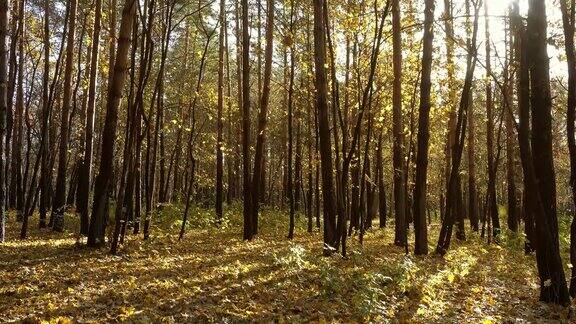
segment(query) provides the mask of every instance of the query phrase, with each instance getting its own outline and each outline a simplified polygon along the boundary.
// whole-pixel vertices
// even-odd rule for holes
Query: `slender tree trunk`
[[[570,182],[572,193],[573,204],[576,204],[576,145],[575,130],[576,108],[576,51],[574,43],[575,25],[575,15],[576,5],[574,0],[568,1],[561,0],[560,4],[562,16],[565,44],[565,50],[568,72],[568,90],[566,126],[570,163]],[[573,217],[570,234],[570,264],[576,265],[576,217]],[[576,267],[573,266],[571,270],[570,290],[569,291],[571,297],[576,297]]]
[[[242,145],[243,167],[243,191],[244,205],[243,209],[244,223],[244,229],[243,238],[250,241],[254,236],[254,231],[253,218],[251,212],[251,195],[250,148],[250,40],[249,27],[248,4],[248,0],[241,0],[242,20],[242,110]]]
[[[397,246],[405,246],[407,241],[406,224],[406,217],[405,176],[404,172],[405,168],[404,164],[404,140],[402,108],[402,58],[401,17],[399,0],[393,0],[392,5],[393,50],[393,69],[394,73],[393,94],[393,122],[393,171],[394,201],[395,235],[394,241]]]
[[[417,139],[418,145],[418,149],[416,155],[416,178],[414,192],[413,212],[415,233],[415,254],[420,255],[428,254],[427,224],[425,212],[426,208],[428,153],[430,132],[429,125],[429,117],[431,105],[430,99],[431,85],[431,79],[430,81],[432,62],[433,24],[435,3],[434,5],[434,0],[425,0],[425,13],[423,42],[422,65],[419,114]]]
[[[293,137],[294,133],[293,129],[294,117],[294,102],[293,97],[294,89],[295,57],[293,48],[290,48],[290,64],[288,80],[289,80],[287,104],[288,114],[287,112],[288,120],[288,125],[287,129],[288,133],[288,142],[287,165],[287,185],[289,205],[289,227],[288,238],[291,239],[294,237],[295,220],[295,195],[294,197],[295,190],[294,186],[293,145]],[[291,14],[291,20],[293,15]],[[292,27],[292,20],[291,25]]]
[[[14,103],[14,94],[16,87],[16,79],[19,66],[17,63],[17,45],[18,47],[20,33],[18,33],[18,28],[21,23],[20,14],[19,15],[21,5],[20,1],[15,0],[8,15],[12,15],[9,28],[10,32],[10,45],[8,51],[9,51],[7,83],[7,100],[5,140],[5,157],[4,172],[6,208],[15,208],[14,204],[11,204],[10,199],[11,192],[10,189],[10,181],[12,177],[10,170],[10,165],[11,149],[14,145],[12,143],[12,137],[14,134],[14,115],[13,111]],[[10,1],[7,5],[10,6]]]
[[[519,14],[519,4],[517,0],[512,3],[512,21],[515,39],[515,49],[514,57],[517,68],[516,79],[519,119],[518,135],[522,166],[523,168],[526,166],[525,159],[528,154],[526,151],[530,147],[523,147],[524,143],[520,140],[529,140],[530,127],[529,122],[529,98],[530,94],[528,58],[528,54],[525,49],[526,43],[525,28],[522,17]],[[528,254],[534,252],[535,244],[535,229],[534,212],[531,207],[534,202],[528,202],[528,180],[526,177],[523,182],[524,186],[522,197],[522,211],[524,224],[525,244],[525,253]]]
[[[227,171],[227,182],[226,201],[228,205],[231,205],[233,200],[235,197],[236,187],[234,171],[234,165],[235,153],[232,147],[236,146],[236,138],[233,138],[233,125],[235,125],[233,117],[232,104],[232,84],[231,77],[230,58],[227,25],[224,31],[224,47],[226,63],[226,72],[227,94],[226,104],[227,114],[227,139],[229,152],[227,156],[228,156],[226,163]]]
[[[314,187],[313,178],[315,154],[313,143],[314,138],[313,133],[314,122],[313,119],[313,114],[311,100],[306,104],[307,108],[308,121],[307,124],[307,144],[308,148],[307,179],[307,225],[307,232],[312,234],[313,230],[314,191]],[[308,99],[310,99],[310,78],[306,78],[306,88],[308,96]]]
[[[327,81],[325,67],[326,62],[325,43],[325,26],[323,10],[324,10],[324,0],[313,0],[314,16],[314,40],[316,101],[318,116],[322,178],[324,230],[324,254],[328,255],[332,253],[336,235],[336,215],[334,190],[332,153],[328,112],[327,91]]]
[[[96,81],[98,73],[99,53],[99,43],[101,26],[102,8],[102,0],[96,0],[95,7],[95,13],[91,49],[88,100],[84,128],[84,152],[83,159],[80,166],[78,183],[77,208],[80,215],[80,232],[84,235],[88,235],[89,221],[88,207],[89,199],[89,194],[91,186],[92,161],[93,151],[94,123],[96,99]]]
[[[71,0],[69,4],[70,8],[67,38],[66,59],[65,64],[63,89],[64,93],[61,115],[60,138],[60,146],[58,156],[58,168],[56,180],[56,189],[52,211],[54,219],[53,229],[56,231],[63,231],[64,227],[64,214],[66,203],[66,169],[68,154],[69,124],[69,117],[71,105],[71,100],[72,78],[74,62],[75,32],[76,23],[77,1]]]
[[[170,3],[165,9],[165,15],[162,24],[162,32],[161,55],[160,63],[157,80],[152,100],[156,102],[156,113],[155,128],[152,143],[149,143],[147,154],[148,184],[147,189],[147,199],[146,212],[144,221],[143,232],[144,239],[148,238],[150,233],[149,231],[150,227],[154,202],[163,201],[161,192],[158,198],[161,198],[156,201],[156,173],[158,156],[158,152],[162,151],[162,140],[164,129],[164,85],[165,67],[169,46],[172,29],[172,20],[174,3]],[[159,183],[160,192],[164,178],[160,175]],[[164,161],[163,153],[160,152],[160,160]],[[150,131],[150,124],[147,130]]]
[[[110,78],[111,82],[109,86],[106,109],[106,114],[102,138],[101,152],[99,173],[95,181],[95,190],[88,236],[88,246],[98,246],[104,244],[104,238],[106,223],[106,219],[108,200],[108,195],[112,186],[112,172],[114,160],[114,149],[116,137],[116,132],[118,116],[118,109],[126,76],[128,61],[128,54],[131,43],[130,39],[132,28],[132,24],[136,14],[136,0],[126,0],[123,7],[114,68],[109,72],[114,75]],[[120,227],[120,219],[117,219],[116,227]]]
[[[40,190],[39,223],[39,227],[42,228],[46,227],[46,220],[47,208],[49,197],[47,190],[49,186],[49,169],[49,153],[48,132],[50,116],[49,89],[50,59],[50,49],[49,18],[50,4],[49,0],[45,0],[44,7],[44,52],[44,67],[43,84],[42,107],[42,111],[41,116],[42,124],[40,152],[41,158]]]
[[[302,151],[301,128],[301,115],[299,106],[295,109],[294,115],[296,123],[296,137],[294,163],[294,207],[295,211],[301,211],[301,202],[302,180]]]
[[[496,162],[494,156],[494,122],[492,89],[491,48],[489,28],[488,1],[484,1],[485,27],[485,40],[486,62],[486,100],[487,130],[487,140],[488,176],[488,191],[487,195],[488,207],[488,216],[492,223],[493,229],[492,234],[494,238],[497,238],[500,232],[500,226],[496,196]]]
[[[224,39],[227,26],[226,21],[225,4],[225,0],[220,0],[220,26],[219,45],[218,80],[218,88],[217,111],[217,132],[216,155],[216,204],[215,208],[216,216],[216,223],[219,227],[222,221],[223,209],[222,211],[223,199],[223,154],[222,150],[223,142],[223,125],[222,114],[224,97],[223,99],[224,75]]]
[[[475,159],[476,153],[476,143],[475,138],[476,134],[475,125],[476,125],[473,98],[473,91],[470,91],[470,94],[468,108],[468,152],[468,215],[471,227],[473,231],[478,232],[478,197],[476,185],[476,163]],[[466,0],[466,16],[470,17],[470,0]],[[467,31],[470,32],[470,24],[467,22]],[[470,42],[469,37],[466,42]]]
[[[457,108],[456,104],[457,98],[454,73],[455,69],[454,56],[454,35],[452,9],[452,0],[444,0],[444,12],[443,16],[445,31],[446,61],[446,85],[448,94],[447,95],[444,103],[448,108],[448,115],[447,136],[445,146],[445,165],[444,174],[445,172],[444,182],[446,185],[446,197],[447,199],[449,189],[448,188],[449,181],[451,170],[451,160],[452,156],[451,152],[456,140],[456,118]]]
[[[244,140],[242,136],[241,119],[243,93],[242,84],[242,42],[240,40],[242,36],[242,31],[240,27],[241,13],[239,6],[241,0],[235,0],[235,14],[236,46],[236,79],[238,118],[238,122],[235,123],[235,130],[237,138],[242,138],[241,142]],[[238,143],[235,147],[234,163],[235,179],[235,194],[240,198],[240,158],[241,154],[240,147]]]
[[[529,199],[532,203],[536,201],[540,202],[540,209],[535,209],[537,238],[536,251],[537,262],[541,281],[540,300],[565,305],[569,304],[570,300],[559,250],[558,226],[556,206],[556,189],[552,145],[551,122],[551,113],[552,103],[550,89],[549,66],[549,59],[547,51],[547,32],[546,9],[544,1],[538,0],[530,0],[529,5],[527,31],[527,49],[529,56],[531,94],[530,99],[532,131],[531,138],[531,161],[534,171],[528,176],[528,180],[535,183],[536,187],[528,186],[528,190],[539,194],[539,199]]]
[[[25,0],[20,0],[18,18],[19,22],[17,31],[18,35],[18,76],[17,78],[18,82],[16,92],[16,100],[14,124],[15,126],[13,130],[14,134],[12,142],[11,179],[9,194],[10,196],[10,205],[16,208],[16,216],[17,220],[21,221],[23,216],[24,196],[24,191],[22,173],[22,154],[23,136],[24,100],[24,59],[25,55],[24,48],[25,37],[24,30],[24,25],[25,21],[23,18],[24,12]]]
[[[515,233],[518,229],[516,192],[515,175],[515,152],[513,116],[511,112],[505,113],[506,143],[506,152],[507,196],[507,224],[509,229]],[[511,25],[509,25],[506,34],[506,49],[510,52],[506,57],[505,68],[503,73],[504,83],[504,100],[510,103],[512,95],[512,84],[513,84],[511,76],[512,71],[511,67],[511,63],[513,59],[513,45],[511,39]]]
[[[472,85],[476,63],[476,42],[478,27],[479,7],[475,5],[474,16],[474,26],[471,43],[469,43],[465,81],[460,100],[456,121],[454,142],[451,150],[451,163],[450,176],[448,180],[448,191],[446,197],[446,206],[439,238],[436,250],[436,253],[444,255],[450,246],[453,226],[457,222],[457,238],[463,240],[465,237],[461,203],[461,181],[459,173],[464,144],[466,127],[465,126],[468,108],[471,103],[470,100]]]
[[[383,130],[381,130],[378,140],[378,144],[376,154],[376,175],[378,190],[379,224],[379,228],[385,228],[387,220],[387,207],[384,176],[384,169],[382,152],[383,136]]]
[[[8,65],[7,58],[7,52],[6,39],[7,37],[9,0],[0,0],[0,40],[2,40],[0,43],[0,148],[4,148],[2,141],[5,133],[6,127],[7,95],[7,69]],[[3,154],[0,154],[0,243],[5,242],[5,221],[6,217],[5,194],[5,188],[4,159]]]
[[[264,188],[260,188],[261,184],[262,173],[264,169],[264,147],[267,119],[270,91],[270,82],[272,70],[273,40],[274,14],[274,0],[267,0],[267,19],[266,34],[265,57],[265,62],[263,84],[262,95],[260,103],[260,110],[258,116],[258,124],[256,140],[256,145],[254,163],[254,173],[251,183],[254,185],[251,187],[252,193],[252,200],[251,205],[252,209],[251,213],[252,236],[258,233],[258,218],[260,195],[259,190],[264,190]]]

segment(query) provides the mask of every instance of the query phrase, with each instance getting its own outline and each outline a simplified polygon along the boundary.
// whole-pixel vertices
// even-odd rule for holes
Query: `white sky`
[[[491,42],[496,47],[492,49],[492,65],[493,69],[498,70],[503,63],[504,58],[499,59],[494,57],[498,54],[502,57],[505,53],[505,25],[509,11],[509,7],[513,2],[513,0],[485,0],[488,5]],[[561,13],[557,0],[545,0],[546,4],[548,27],[548,37],[563,41],[563,36],[561,28]],[[548,51],[550,59],[550,72],[552,77],[564,76],[566,72],[566,63],[559,58],[564,54],[564,50],[562,46],[557,48],[549,44]],[[484,10],[483,5],[480,11],[479,31],[478,32],[479,56],[483,62],[485,58],[484,44],[485,40],[485,27]],[[465,14],[465,0],[453,0],[454,16]],[[435,13],[438,20],[444,12],[444,0],[436,0],[436,9]],[[528,10],[528,0],[519,0],[520,10],[520,14],[525,18]],[[443,41],[443,30],[439,31],[436,28],[437,33],[435,36],[437,41]],[[455,25],[455,29],[456,33],[463,32],[462,28],[458,28],[457,24],[461,24],[462,20],[456,20]],[[483,67],[478,67],[477,72],[484,73]]]

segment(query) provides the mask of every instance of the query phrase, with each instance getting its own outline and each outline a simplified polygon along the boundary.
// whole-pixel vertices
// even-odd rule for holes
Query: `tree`
[[[402,114],[402,57],[401,18],[399,0],[392,0],[392,7],[393,48],[393,69],[394,73],[393,96],[393,161],[394,210],[395,220],[395,244],[399,246],[405,246],[407,241],[405,207],[406,203],[405,198],[405,174],[404,151],[404,140]]]
[[[248,0],[241,0],[242,20],[242,110],[242,135],[243,179],[243,193],[244,205],[243,209],[244,221],[244,228],[243,239],[250,240],[255,236],[251,205],[252,199],[250,171],[250,81],[250,42],[249,27],[248,4]]]
[[[476,163],[475,159],[476,153],[476,145],[475,140],[476,128],[474,104],[472,96],[473,96],[472,91],[470,91],[470,95],[468,109],[468,148],[468,215],[473,232],[478,232],[478,202],[477,197],[476,174]],[[470,16],[470,1],[466,0],[466,16]],[[467,31],[470,32],[470,24],[467,23]],[[467,40],[467,46],[469,41]]]
[[[466,75],[456,119],[456,126],[454,130],[454,141],[451,150],[451,164],[450,176],[448,180],[448,189],[446,197],[446,207],[439,238],[436,253],[444,255],[450,246],[453,225],[457,222],[460,231],[463,227],[462,209],[458,208],[459,200],[461,200],[460,167],[464,144],[465,136],[465,125],[467,116],[468,108],[471,103],[470,96],[476,63],[476,42],[478,27],[478,18],[479,6],[475,5],[473,34],[468,49]]]
[[[314,49],[316,101],[316,107],[318,114],[318,122],[321,164],[323,200],[324,240],[324,254],[327,255],[331,254],[334,248],[334,243],[336,239],[336,216],[332,169],[332,157],[327,96],[327,81],[325,67],[326,62],[325,41],[324,0],[314,0],[313,4],[314,14]]]
[[[46,220],[47,208],[49,197],[48,186],[49,188],[49,153],[48,132],[50,116],[49,89],[50,59],[50,48],[49,19],[50,2],[49,0],[45,0],[44,5],[44,11],[45,15],[44,20],[44,36],[43,40],[44,52],[44,64],[43,81],[41,121],[42,120],[40,155],[41,159],[40,190],[40,201],[39,212],[40,216],[39,223],[39,227],[42,228],[46,227]],[[23,229],[26,224],[27,218],[26,216],[23,225]],[[26,232],[23,230],[24,236]]]
[[[132,28],[132,24],[136,13],[136,0],[126,0],[123,6],[114,69],[109,72],[114,75],[110,78],[111,82],[108,91],[106,107],[106,116],[102,133],[102,144],[99,173],[95,181],[94,201],[92,207],[92,214],[90,222],[88,237],[88,246],[98,246],[104,244],[104,238],[106,223],[105,217],[107,213],[106,209],[108,205],[108,196],[112,181],[112,172],[114,157],[114,148],[118,116],[118,108],[126,76],[128,56],[128,52],[131,44],[130,37]]]
[[[575,24],[575,17],[574,15],[576,7],[574,0],[567,1],[561,0],[560,5],[562,17],[565,45],[565,51],[568,71],[568,88],[566,128],[570,163],[570,184],[572,191],[572,198],[574,203],[576,203],[576,145],[575,130],[576,108],[576,50],[574,44]],[[570,264],[576,264],[576,217],[573,217],[570,233]],[[569,293],[571,297],[576,297],[576,267],[572,267]]]
[[[260,190],[265,188],[260,188],[262,173],[264,169],[264,145],[266,129],[269,99],[270,93],[270,82],[272,70],[273,41],[274,21],[274,0],[267,0],[267,19],[266,34],[265,57],[265,62],[262,95],[260,103],[260,110],[258,116],[258,123],[253,177],[251,181],[253,185],[251,188],[252,191],[251,214],[252,235],[256,234],[258,230],[258,216],[260,196]]]
[[[487,208],[488,217],[492,223],[493,229],[492,236],[496,238],[500,232],[500,228],[496,195],[496,173],[497,164],[494,155],[494,120],[492,90],[492,85],[491,52],[491,48],[489,26],[488,1],[484,1],[485,27],[485,40],[486,62],[485,68],[486,70],[486,94],[487,138],[488,177]]]
[[[552,150],[551,127],[551,109],[552,105],[550,89],[549,66],[549,59],[547,51],[547,34],[546,7],[543,1],[529,0],[526,47],[529,60],[530,83],[531,87],[530,104],[532,131],[531,142],[533,171],[528,175],[528,180],[537,184],[527,188],[530,192],[532,188],[540,196],[536,199],[530,199],[538,202],[539,208],[534,208],[537,235],[536,254],[541,283],[540,296],[540,301],[551,302],[567,305],[570,301],[561,259],[559,252],[558,226],[556,210],[556,186]]]
[[[223,154],[222,150],[223,140],[223,121],[222,116],[224,96],[223,97],[224,77],[224,40],[227,27],[225,8],[225,0],[220,0],[220,15],[219,13],[220,22],[219,49],[218,54],[218,82],[217,117],[217,132],[216,155],[216,204],[215,208],[216,214],[216,221],[218,225],[221,223],[223,211],[222,209],[223,199]]]
[[[8,64],[7,59],[7,49],[6,44],[8,21],[8,13],[9,7],[8,0],[2,0],[0,3],[0,39],[2,40],[0,43],[0,148],[4,148],[2,141],[6,128],[7,95],[7,68]],[[5,221],[6,217],[5,204],[5,189],[4,158],[2,154],[0,154],[0,243],[3,243],[5,239]]]
[[[91,48],[88,99],[86,115],[84,126],[84,146],[83,159],[81,163],[79,171],[77,200],[76,204],[80,217],[80,232],[84,235],[88,235],[89,221],[88,205],[89,201],[89,194],[91,183],[93,148],[94,124],[96,100],[96,84],[98,71],[99,57],[99,44],[101,27],[102,7],[102,0],[96,0],[95,4],[93,32]]]
[[[66,174],[69,133],[69,117],[71,106],[71,99],[72,79],[74,59],[74,53],[76,20],[77,0],[71,0],[69,4],[70,7],[67,39],[66,56],[63,90],[64,94],[61,115],[60,138],[60,146],[58,156],[59,161],[56,182],[56,189],[52,211],[54,220],[53,229],[61,232],[64,228],[64,212],[66,201]]]
[[[294,176],[294,171],[293,164],[294,160],[293,155],[293,137],[294,133],[293,129],[294,119],[294,88],[295,60],[294,49],[290,47],[290,65],[287,72],[289,81],[287,97],[287,115],[288,119],[287,124],[288,139],[287,160],[287,184],[289,207],[289,225],[288,238],[291,239],[294,237],[295,220],[295,199]],[[292,35],[293,21],[293,4],[292,2],[290,17],[290,32]],[[288,51],[288,46],[285,46],[285,51]]]
[[[422,61],[422,67],[420,91],[420,99],[417,140],[418,146],[416,154],[416,178],[414,190],[413,212],[415,233],[415,254],[420,255],[428,253],[427,227],[426,216],[426,190],[428,159],[429,139],[430,135],[429,122],[429,117],[431,105],[430,99],[431,83],[432,53],[434,8],[435,8],[434,0],[425,0],[425,13],[423,42]]]
[[[24,193],[22,167],[23,124],[24,114],[24,55],[25,57],[24,48],[25,38],[24,30],[25,19],[23,19],[25,2],[24,0],[19,0],[18,13],[18,28],[16,32],[18,35],[18,70],[16,94],[16,103],[15,108],[12,147],[11,166],[11,173],[9,191],[9,205],[16,208],[17,216],[17,220],[22,220],[23,216],[24,202]]]
[[[509,229],[514,232],[517,232],[518,228],[516,201],[515,165],[514,128],[513,122],[514,116],[510,113],[506,113],[505,116],[506,140],[506,166],[507,198],[507,224]],[[505,35],[508,55],[506,55],[505,66],[503,73],[504,82],[503,95],[508,102],[512,96],[512,78],[510,74],[512,73],[511,64],[513,57],[513,45],[511,41],[511,28],[508,28]]]

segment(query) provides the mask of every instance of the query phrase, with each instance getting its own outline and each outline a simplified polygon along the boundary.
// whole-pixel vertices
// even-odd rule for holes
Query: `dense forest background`
[[[481,321],[557,319],[569,321],[571,299],[576,293],[576,222],[572,222],[576,197],[576,55],[574,40],[576,3],[572,0],[375,0],[369,1],[217,0],[0,0],[0,75],[0,320],[164,320],[181,321],[262,320],[339,320]],[[92,294],[100,289],[115,293],[112,303]],[[272,294],[270,286],[275,284],[281,293]]]

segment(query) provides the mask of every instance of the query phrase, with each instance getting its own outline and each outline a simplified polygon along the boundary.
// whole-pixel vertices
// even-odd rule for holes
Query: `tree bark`
[[[11,180],[9,192],[11,206],[15,207],[17,220],[21,221],[23,216],[24,198],[24,191],[22,169],[22,156],[23,134],[24,102],[24,91],[23,87],[24,81],[24,59],[25,55],[24,48],[24,29],[25,20],[23,20],[25,0],[20,0],[18,16],[18,65],[18,70],[16,94],[16,100],[14,122],[12,145],[11,168]]]
[[[64,75],[62,112],[61,110],[60,143],[58,158],[58,168],[56,180],[56,189],[52,211],[54,220],[53,230],[60,232],[64,230],[64,214],[66,203],[66,170],[68,154],[69,126],[69,116],[71,108],[71,100],[72,78],[74,62],[74,53],[76,20],[77,4],[77,0],[71,0],[69,4],[70,8],[67,38],[66,57]]]
[[[403,115],[402,110],[402,48],[401,25],[401,17],[399,0],[393,0],[392,5],[393,52],[393,71],[394,75],[393,88],[393,122],[393,169],[394,203],[395,235],[394,241],[396,246],[405,246],[407,241],[406,220],[405,174],[404,149]]]
[[[484,1],[485,27],[485,39],[486,62],[486,100],[487,130],[487,140],[488,176],[488,191],[487,195],[488,211],[488,217],[492,223],[493,229],[492,234],[494,238],[497,238],[500,232],[500,227],[497,202],[496,197],[496,162],[494,156],[494,122],[492,90],[492,81],[491,59],[491,49],[489,28],[488,1]]]
[[[324,0],[313,0],[314,18],[314,42],[315,64],[316,107],[318,112],[318,121],[322,179],[324,231],[323,233],[324,241],[324,254],[329,255],[333,252],[336,235],[336,215],[334,189],[332,153],[328,112],[327,91],[327,81],[325,67],[326,62],[325,43],[325,26],[323,10],[324,10]]]
[[[446,197],[446,207],[436,251],[439,255],[444,255],[447,251],[450,245],[453,227],[456,222],[458,223],[457,237],[465,240],[463,219],[461,205],[461,182],[459,172],[463,150],[465,137],[467,110],[470,103],[470,96],[476,63],[476,40],[478,28],[479,7],[475,7],[474,20],[474,28],[471,43],[468,49],[466,74],[456,119],[455,133],[454,142],[451,151],[451,164],[450,176],[448,180],[448,189]]]
[[[6,128],[7,95],[7,68],[8,66],[7,57],[6,37],[7,39],[9,0],[1,0],[0,3],[0,79],[0,149],[4,148],[2,141]],[[6,217],[5,194],[5,188],[4,159],[3,154],[0,154],[0,243],[5,242],[5,221]]]
[[[468,215],[471,227],[473,231],[478,232],[478,197],[476,185],[476,163],[475,159],[476,151],[476,143],[475,139],[476,133],[476,126],[473,96],[473,91],[470,92],[468,111],[468,156]],[[466,16],[470,17],[470,0],[466,0]],[[467,18],[467,31],[471,33],[469,21],[469,18]],[[467,40],[468,44],[470,41],[470,36]]]
[[[219,227],[222,221],[223,211],[223,154],[222,150],[223,140],[223,123],[222,114],[224,97],[223,99],[224,75],[224,38],[227,26],[226,21],[225,4],[225,0],[220,0],[220,27],[218,60],[218,83],[217,114],[217,132],[216,155],[216,203],[215,207],[216,217],[216,223]]]
[[[242,140],[243,172],[243,194],[244,202],[243,207],[244,227],[243,240],[251,240],[254,236],[254,229],[253,220],[251,212],[251,194],[250,149],[250,42],[249,27],[248,4],[248,0],[241,0],[242,20],[242,110]]]
[[[510,230],[514,232],[518,230],[516,193],[515,174],[515,168],[514,127],[513,114],[510,112],[505,114],[506,142],[506,152],[507,196],[507,225]],[[511,63],[513,60],[513,44],[511,40],[511,25],[510,25],[505,34],[506,40],[506,49],[510,53],[506,55],[505,66],[503,73],[504,83],[504,100],[510,102],[512,95],[512,81],[511,74],[513,70],[511,68]]]
[[[251,183],[253,184],[252,189],[251,215],[252,235],[258,234],[258,218],[260,198],[261,198],[260,190],[264,191],[266,189],[261,187],[261,180],[264,167],[264,147],[270,91],[270,82],[272,71],[273,40],[274,22],[274,0],[267,0],[267,7],[266,43],[265,48],[265,62],[262,94],[260,102],[260,110],[258,116],[258,126],[257,130],[253,177]]]
[[[536,254],[541,284],[540,295],[540,301],[568,305],[570,300],[559,250],[558,227],[556,205],[556,185],[552,151],[551,116],[552,103],[550,90],[549,61],[547,50],[547,32],[546,9],[544,1],[538,0],[529,0],[527,35],[527,45],[526,49],[529,56],[529,66],[531,90],[530,103],[532,129],[531,144],[532,152],[531,156],[525,156],[523,163],[530,163],[533,168],[528,167],[530,172],[527,178],[530,183],[527,189],[530,194],[540,194],[536,199],[528,199],[529,203],[539,202],[539,208],[532,208],[535,216],[537,236],[536,249]]]
[[[576,204],[576,145],[575,130],[576,108],[576,51],[574,43],[575,25],[575,18],[574,14],[576,9],[574,0],[569,1],[561,0],[560,5],[562,16],[565,45],[565,50],[568,73],[568,90],[566,126],[570,163],[570,183],[572,194],[573,204]],[[570,234],[570,264],[576,265],[576,217],[573,217]],[[576,297],[576,267],[573,266],[571,270],[571,277],[569,291],[571,297]]]
[[[426,210],[428,153],[430,132],[429,125],[429,117],[431,105],[430,99],[431,85],[432,52],[433,38],[434,0],[425,0],[425,13],[423,42],[422,63],[421,83],[420,88],[420,102],[417,139],[418,147],[416,154],[416,178],[414,190],[413,212],[415,233],[415,255],[423,255],[428,254],[427,225],[425,212]]]
[[[99,44],[101,27],[102,7],[102,0],[96,0],[94,22],[91,49],[88,100],[84,126],[84,152],[83,159],[80,166],[78,183],[77,208],[80,215],[80,233],[84,235],[88,235],[89,221],[88,207],[89,199],[89,194],[91,186],[92,161],[93,155],[93,144],[96,95],[96,84],[98,72],[99,54]]]
[[[92,207],[92,214],[89,227],[88,242],[88,246],[99,246],[104,244],[104,237],[105,233],[108,195],[112,185],[112,172],[114,160],[114,152],[118,114],[118,109],[126,76],[128,60],[128,54],[131,43],[130,39],[133,21],[136,14],[136,0],[126,0],[123,7],[114,69],[109,72],[114,75],[110,78],[111,82],[108,88],[105,122],[102,137],[100,164],[98,176],[96,177],[95,184],[94,200]],[[116,222],[120,222],[119,218]]]
[[[42,124],[40,152],[41,158],[40,183],[40,188],[39,225],[40,228],[46,228],[46,220],[47,208],[49,197],[48,189],[49,185],[49,169],[49,145],[48,132],[50,116],[49,89],[50,59],[50,46],[49,21],[50,17],[49,13],[50,9],[50,4],[49,0],[45,0],[44,7],[44,34],[43,36],[44,48],[43,52],[44,56],[44,65],[42,105],[41,116]]]

